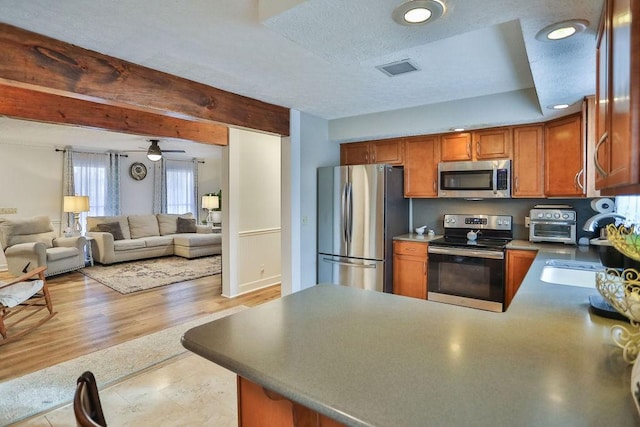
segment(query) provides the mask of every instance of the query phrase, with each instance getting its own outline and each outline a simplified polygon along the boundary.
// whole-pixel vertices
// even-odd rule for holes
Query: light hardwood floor
[[[0,346],[0,382],[17,377],[102,349],[222,310],[239,305],[254,306],[280,297],[280,285],[274,286],[231,299],[221,296],[221,274],[169,285],[128,295],[123,295],[77,272],[73,272],[49,278],[48,282],[55,310],[59,314],[35,331],[19,340]],[[0,273],[0,281],[8,277],[6,273]]]

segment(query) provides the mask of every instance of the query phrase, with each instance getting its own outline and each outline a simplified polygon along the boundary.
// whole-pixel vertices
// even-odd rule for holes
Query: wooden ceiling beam
[[[102,129],[131,134],[184,139],[207,144],[222,145],[228,145],[228,127],[219,124],[204,121],[196,122],[180,118],[156,114],[109,105],[96,103],[18,87],[8,86],[0,84],[0,115],[50,123],[63,124]]]
[[[63,106],[72,99],[155,115],[182,119],[196,123],[208,122],[258,130],[285,136],[289,135],[289,109],[239,95],[92,51],[61,41],[5,24],[0,23],[0,81],[3,85],[60,96],[59,105]]]

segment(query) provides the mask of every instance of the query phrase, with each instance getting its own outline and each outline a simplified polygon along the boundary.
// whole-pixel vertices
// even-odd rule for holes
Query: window
[[[89,196],[90,212],[83,212],[80,216],[80,221],[85,231],[86,217],[89,216],[119,215],[119,177],[117,172],[119,169],[119,159],[117,155],[85,153],[79,152],[73,152],[74,189],[75,195]]]
[[[640,224],[640,195],[634,195],[630,196],[617,196],[615,201],[616,205],[616,212],[626,217],[627,221],[636,224]]]
[[[184,161],[166,160],[166,213],[179,214],[190,212],[197,214],[197,206],[195,194],[195,179],[194,166],[193,162]]]

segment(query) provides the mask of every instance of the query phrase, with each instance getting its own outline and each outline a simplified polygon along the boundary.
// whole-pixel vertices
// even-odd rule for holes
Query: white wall
[[[549,120],[553,117],[580,111],[580,102],[569,109],[546,113],[544,117],[538,106],[537,96],[534,89],[521,90],[429,105],[332,120],[329,124],[329,136],[332,141],[352,141],[400,136],[415,135],[449,132],[451,128],[462,127],[469,129],[488,127],[485,123],[503,124],[508,125]]]
[[[282,291],[284,295],[316,285],[316,259],[317,245],[316,241],[317,191],[317,168],[321,166],[334,166],[339,164],[339,144],[330,142],[328,138],[328,121],[302,112],[291,110],[290,125],[290,138],[283,139],[282,159],[283,187],[283,270]]]
[[[281,182],[280,137],[244,130],[230,129],[228,147],[223,150],[224,175],[228,181],[223,183],[223,197],[226,201],[223,206],[223,295],[231,297],[281,282]]]

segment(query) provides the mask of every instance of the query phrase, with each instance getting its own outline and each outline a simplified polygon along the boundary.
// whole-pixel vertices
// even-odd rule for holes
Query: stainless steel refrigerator
[[[403,168],[380,164],[347,166],[318,168],[318,256],[317,263],[318,283],[331,283],[391,293],[393,273],[392,252],[392,240],[394,236],[409,233],[409,201],[403,197]]]

